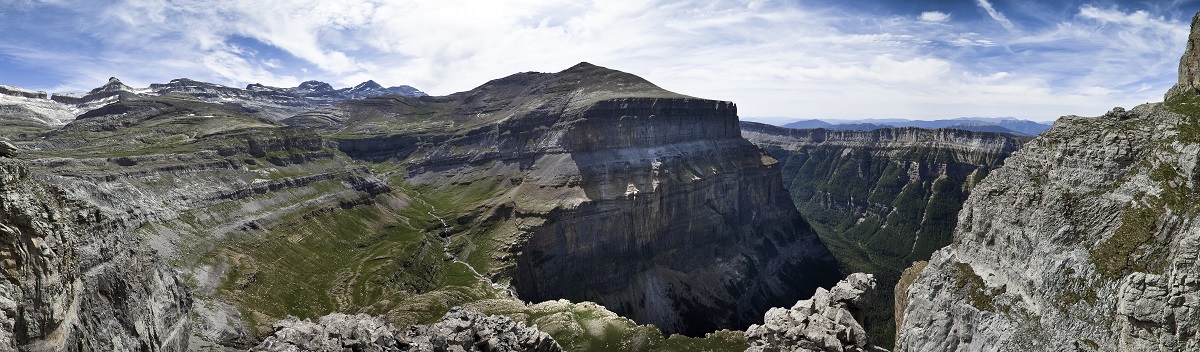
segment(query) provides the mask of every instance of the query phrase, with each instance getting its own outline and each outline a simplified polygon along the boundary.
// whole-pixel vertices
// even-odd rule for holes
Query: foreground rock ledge
[[[430,325],[416,325],[399,331],[381,318],[361,314],[357,315],[332,314],[319,318],[317,322],[290,318],[275,323],[275,333],[251,351],[418,351],[422,352],[443,351],[510,351],[557,352],[563,350],[549,335],[503,316],[491,316],[455,307],[438,322]]]
[[[855,273],[842,280],[829,290],[818,288],[811,299],[798,301],[791,309],[773,308],[766,313],[763,325],[753,325],[745,332],[750,346],[746,352],[819,351],[886,351],[868,343],[865,331],[862,325],[864,313],[874,299],[876,284],[873,274]]]

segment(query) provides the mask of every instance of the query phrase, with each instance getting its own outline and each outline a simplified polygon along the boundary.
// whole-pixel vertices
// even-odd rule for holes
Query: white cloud
[[[81,21],[78,36],[93,33],[104,49],[91,57],[34,46],[17,51],[9,40],[0,43],[0,53],[28,60],[44,60],[48,66],[71,71],[76,77],[62,86],[88,90],[115,74],[133,86],[186,77],[240,87],[252,82],[287,87],[309,79],[325,80],[337,86],[350,86],[371,78],[385,85],[409,84],[435,95],[467,90],[487,81],[521,71],[554,72],[584,61],[631,72],[679,93],[738,102],[743,116],[845,117],[905,117],[1010,116],[1045,119],[1073,113],[1087,115],[1093,106],[1102,113],[1113,105],[1148,101],[1162,93],[1146,88],[1168,86],[1186,35],[1186,24],[1141,13],[1085,6],[1062,22],[1043,29],[1023,27],[1021,32],[986,0],[976,1],[1002,27],[980,25],[933,10],[914,17],[863,18],[859,14],[766,1],[652,0],[626,3],[524,0],[447,2],[430,0],[391,1],[345,0],[334,3],[314,0],[209,1],[193,0],[124,0],[107,6],[80,0],[60,5],[82,14],[100,13],[96,21]]]
[[[942,12],[934,11],[929,11],[927,12],[923,12],[920,16],[920,20],[926,22],[939,23],[946,22],[950,17],[950,15]]]
[[[987,12],[989,16],[999,23],[1003,27],[1008,30],[1011,31],[1015,29],[1015,25],[1002,13],[995,9],[991,3],[987,0],[977,0],[977,4]]]

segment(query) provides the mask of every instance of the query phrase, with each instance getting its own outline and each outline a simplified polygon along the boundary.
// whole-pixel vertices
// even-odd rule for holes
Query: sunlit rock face
[[[5,280],[0,283],[0,349],[11,350],[82,351],[106,350],[186,350],[190,328],[192,299],[184,284],[164,262],[122,223],[101,210],[66,196],[64,190],[44,183],[33,176],[24,162],[0,158],[0,255]]]

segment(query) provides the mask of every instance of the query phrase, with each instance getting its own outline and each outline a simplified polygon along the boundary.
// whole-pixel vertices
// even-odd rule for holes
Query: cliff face
[[[563,148],[571,152],[542,154],[532,166],[536,171],[524,181],[569,192],[572,198],[544,214],[545,224],[530,229],[528,242],[519,247],[514,277],[518,295],[534,301],[559,298],[596,301],[641,323],[651,323],[669,332],[705,333],[720,328],[743,327],[757,320],[766,308],[793,300],[835,280],[838,274],[829,253],[794,209],[781,184],[777,162],[737,135],[735,112],[722,102],[692,100],[644,99],[601,102],[599,111],[586,110],[584,119],[568,127]]]
[[[190,326],[191,296],[181,280],[159,257],[110,214],[81,202],[67,199],[64,191],[34,179],[23,162],[0,159],[0,252],[5,280],[0,283],[0,314],[0,349],[89,351],[96,350],[186,350]]]
[[[1200,12],[1193,17],[1190,35],[1185,47],[1184,55],[1181,58],[1178,73],[1178,82],[1165,94],[1164,101],[1168,101],[1181,96],[1189,96],[1200,93]]]
[[[1200,324],[1200,284],[1197,279],[1200,232],[1194,224],[1200,217],[1195,201],[1200,193],[1200,111],[1194,87],[1196,44],[1199,37],[1196,20],[1180,70],[1180,83],[1167,94],[1167,102],[1141,105],[1129,111],[1119,107],[1096,118],[1063,117],[979,184],[962,208],[952,244],[937,252],[908,288],[896,349],[903,351],[946,350],[1200,350],[1197,328]]]
[[[823,238],[846,269],[875,274],[880,281],[882,300],[867,313],[866,326],[877,344],[888,347],[894,331],[891,290],[903,270],[913,261],[927,260],[933,251],[949,244],[959,209],[975,184],[1021,146],[1020,141],[1001,134],[950,129],[888,128],[864,131],[813,129],[792,129],[747,122],[742,124],[743,135],[752,142],[764,148],[780,161],[785,186],[803,215],[817,226]]]
[[[960,214],[953,245],[937,252],[909,289],[898,345],[899,350],[954,349],[958,350],[1039,349],[1136,350],[1192,350],[1198,348],[1194,330],[1200,320],[1196,304],[1200,287],[1195,283],[1199,234],[1192,225],[1198,214],[1192,200],[1196,197],[1197,161],[1196,117],[1177,114],[1164,104],[1147,104],[1126,112],[1120,109],[1098,118],[1063,117],[1052,129],[1027,145],[977,187]]]

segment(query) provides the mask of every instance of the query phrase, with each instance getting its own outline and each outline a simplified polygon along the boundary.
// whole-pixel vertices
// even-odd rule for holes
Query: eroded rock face
[[[67,198],[61,189],[46,185],[32,177],[23,162],[0,159],[0,255],[5,280],[0,281],[0,349],[92,351],[97,350],[156,350],[179,351],[186,349],[190,326],[191,296],[180,279],[153,251],[145,247],[131,231],[93,207]]]
[[[544,213],[545,224],[529,229],[528,241],[520,247],[514,279],[519,296],[536,301],[563,298],[598,302],[641,323],[653,324],[667,331],[697,335],[722,328],[742,328],[757,320],[767,308],[789,302],[835,280],[838,272],[831,255],[790,202],[782,186],[776,161],[739,135],[735,108],[730,103],[693,99],[642,99],[600,101],[567,129],[561,145],[544,147],[564,152],[545,152],[534,163],[535,172],[523,180],[544,187],[574,189],[566,206]]]
[[[563,350],[548,334],[501,316],[490,316],[455,307],[439,321],[429,325],[417,325],[398,330],[382,319],[365,315],[355,315],[333,314],[322,317],[316,322],[291,318],[276,322],[274,334],[253,349],[253,351],[382,351],[409,351],[422,352],[445,351],[511,351],[554,352]]]
[[[1200,317],[1200,284],[1196,283],[1200,233],[1194,223],[1200,218],[1192,200],[1200,186],[1200,145],[1190,129],[1196,118],[1181,115],[1165,104],[1146,104],[1125,112],[1118,110],[1097,118],[1065,117],[1006,161],[1006,165],[979,184],[960,212],[953,245],[936,252],[909,289],[897,349],[903,351],[952,350],[1194,350],[1199,348],[1196,331]]]
[[[1170,100],[1175,97],[1183,95],[1200,93],[1200,12],[1193,17],[1191,30],[1184,53],[1180,61],[1178,72],[1179,76],[1178,81],[1165,95],[1164,100]]]
[[[866,333],[863,327],[863,315],[874,299],[876,283],[874,278],[871,274],[856,273],[849,276],[828,290],[819,287],[811,299],[799,301],[789,309],[781,308],[773,308],[766,313],[763,324],[751,326],[745,334],[750,345],[746,352],[811,351],[874,351],[878,349],[868,343]]]

